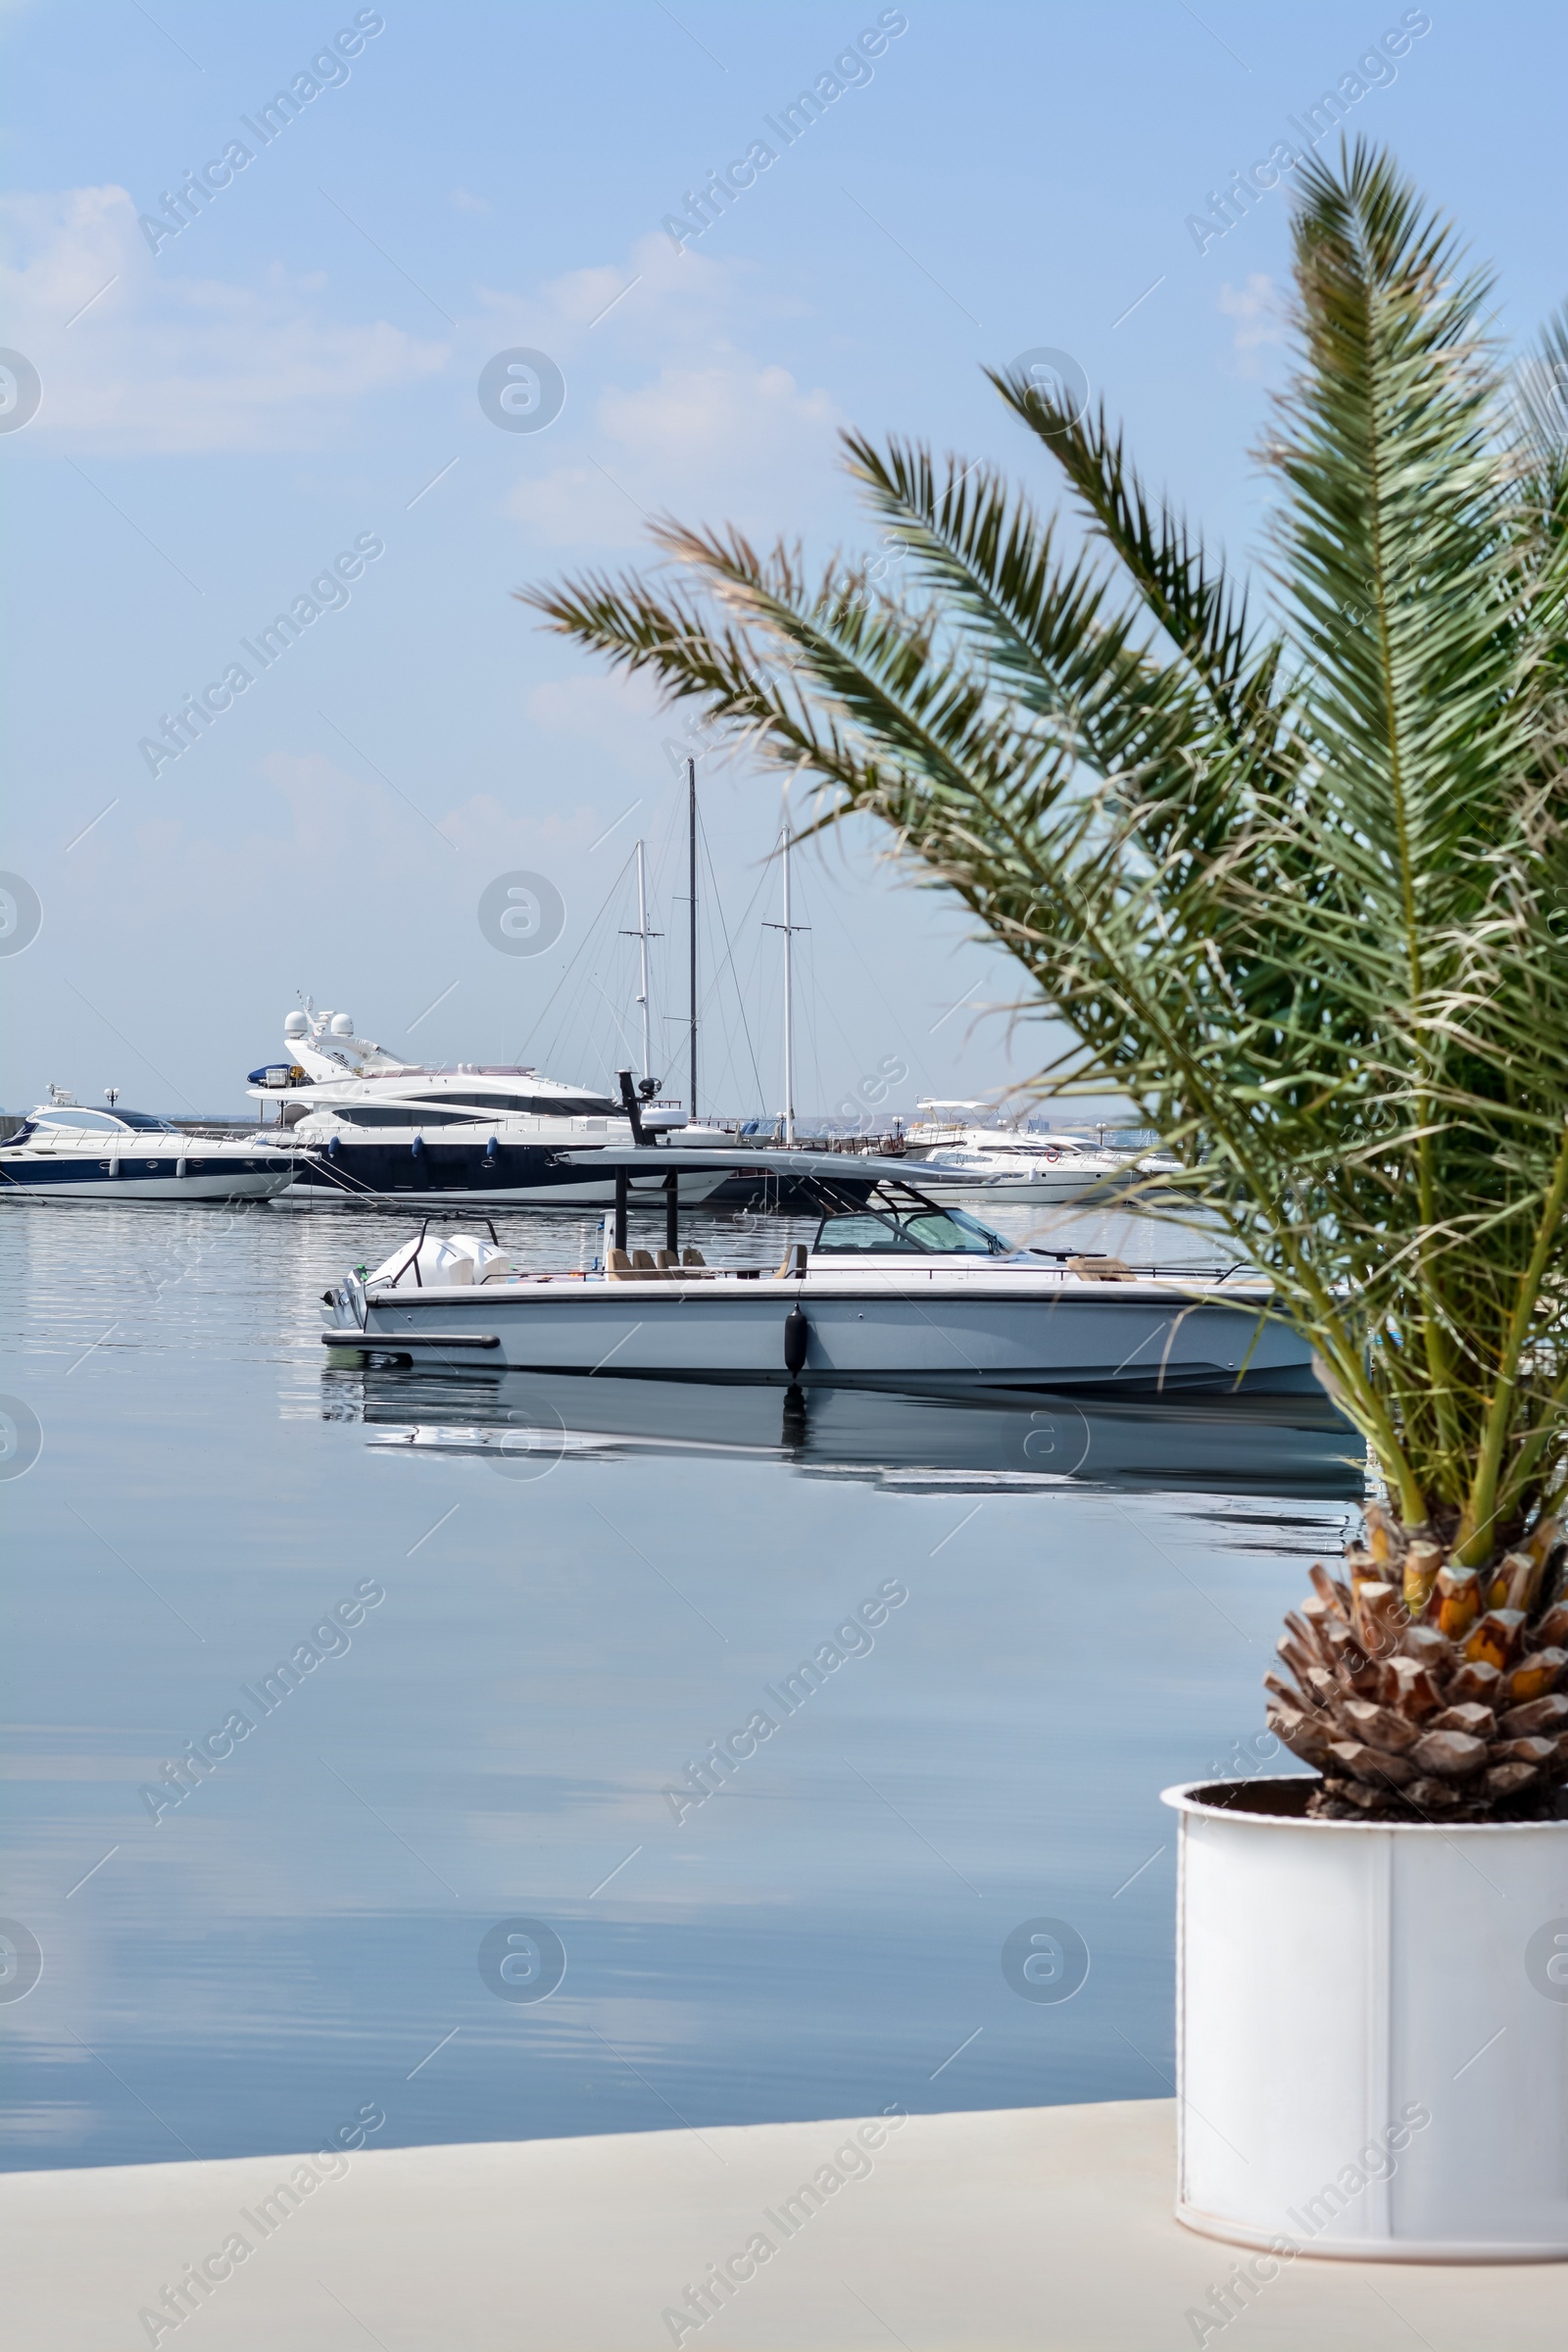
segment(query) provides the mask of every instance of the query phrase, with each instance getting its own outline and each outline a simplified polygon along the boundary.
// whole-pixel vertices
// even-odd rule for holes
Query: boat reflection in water
[[[514,1479],[537,1478],[571,1460],[634,1453],[752,1455],[780,1460],[810,1474],[873,1476],[908,1489],[1025,1489],[1062,1483],[1352,1499],[1362,1494],[1364,1446],[1325,1397],[1205,1395],[1162,1399],[1080,1400],[1033,1393],[956,1398],[818,1384],[784,1388],[637,1378],[333,1366],[321,1375],[325,1414],[369,1426],[372,1446],[416,1456],[469,1456]]]

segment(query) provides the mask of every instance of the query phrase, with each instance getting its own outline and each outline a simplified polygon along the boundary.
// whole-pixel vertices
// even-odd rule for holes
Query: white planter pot
[[[1306,1820],[1299,1811],[1314,1781],[1296,1777],[1196,1784],[1163,1792],[1181,1818],[1178,1915],[1179,2219],[1194,2230],[1242,2244],[1356,2259],[1487,2262],[1568,2259],[1568,1822],[1446,1827]]]

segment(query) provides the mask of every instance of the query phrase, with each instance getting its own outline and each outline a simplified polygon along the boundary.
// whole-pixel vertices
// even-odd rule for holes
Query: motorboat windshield
[[[861,1211],[824,1216],[812,1247],[812,1254],[964,1254],[994,1257],[1013,1255],[1014,1246],[962,1209],[925,1205],[907,1209],[870,1205]]]

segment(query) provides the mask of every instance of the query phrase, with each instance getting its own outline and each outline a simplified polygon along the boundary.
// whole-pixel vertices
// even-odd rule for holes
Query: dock
[[[0,2343],[19,2352],[127,2352],[150,2343],[229,2352],[649,2352],[674,2343],[734,2352],[1190,2352],[1195,2344],[1249,2352],[1561,2352],[1568,2286],[1564,2264],[1458,2267],[1296,2258],[1245,2292],[1235,2280],[1247,2251],[1191,2233],[1172,2219],[1175,2102],[1146,2101],[382,2150],[324,2159],[307,2154],[19,2174],[0,2180],[7,2289]]]

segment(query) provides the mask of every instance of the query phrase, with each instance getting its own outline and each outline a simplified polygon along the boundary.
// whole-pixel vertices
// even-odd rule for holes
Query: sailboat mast
[[[780,839],[782,877],[782,921],[762,925],[782,932],[784,947],[783,978],[784,1141],[788,1146],[796,1142],[793,1014],[793,937],[796,931],[810,927],[792,922],[791,832],[787,782],[783,792],[783,820]]]
[[[784,819],[782,831],[782,923],[784,950],[783,1007],[784,1104],[785,1144],[792,1147],[795,1142],[795,1102],[793,1038],[793,997],[792,980],[793,935],[791,900],[791,842],[787,784],[784,793]]]
[[[697,892],[698,870],[697,812],[694,758],[687,757],[689,857],[689,1116],[694,1123],[697,1117],[698,1060],[698,914]]]
[[[642,1038],[642,1076],[651,1076],[651,1028],[648,946],[649,936],[646,892],[645,843],[640,839],[636,842],[636,857],[639,947],[640,953],[640,988],[637,1001],[641,1010]]]

